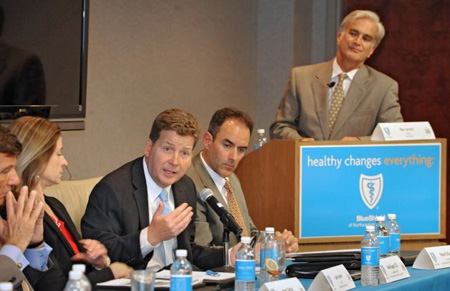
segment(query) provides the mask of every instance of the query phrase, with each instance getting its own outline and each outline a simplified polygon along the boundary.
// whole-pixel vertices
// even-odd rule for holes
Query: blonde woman
[[[44,202],[44,241],[53,248],[50,257],[54,264],[54,268],[58,268],[65,276],[61,278],[55,278],[53,286],[42,286],[42,290],[62,290],[67,279],[68,274],[74,261],[80,261],[86,264],[86,274],[93,286],[97,283],[117,278],[129,277],[132,268],[122,263],[117,262],[110,264],[106,248],[99,242],[95,240],[82,240],[75,226],[63,204],[56,198],[45,196],[44,192],[47,187],[60,183],[63,169],[68,164],[62,153],[63,145],[59,126],[45,119],[27,116],[15,120],[11,126],[11,132],[16,135],[23,146],[23,150],[17,161],[17,169],[22,185],[26,185],[30,188],[37,191],[39,199]]]

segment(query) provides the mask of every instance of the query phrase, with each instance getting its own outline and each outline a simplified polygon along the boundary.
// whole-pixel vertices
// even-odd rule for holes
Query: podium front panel
[[[375,215],[383,215],[387,217],[387,213],[395,213],[401,228],[402,236],[409,235],[421,238],[445,238],[445,230],[442,210],[445,193],[443,191],[442,163],[443,145],[439,142],[432,142],[353,144],[333,145],[299,144],[299,182],[298,195],[299,211],[298,232],[300,240],[305,239],[309,241],[326,241],[330,238],[359,238],[365,231],[365,226],[375,224]]]

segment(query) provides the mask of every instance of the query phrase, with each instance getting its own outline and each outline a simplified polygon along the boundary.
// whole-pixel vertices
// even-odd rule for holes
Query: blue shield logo
[[[383,187],[383,177],[381,173],[374,176],[367,176],[363,174],[360,175],[360,192],[362,199],[365,204],[369,209],[373,209],[378,203],[382,195]]]

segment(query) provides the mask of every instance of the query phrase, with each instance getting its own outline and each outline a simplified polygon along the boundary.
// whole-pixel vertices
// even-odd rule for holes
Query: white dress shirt
[[[164,244],[160,243],[154,246],[149,243],[147,239],[148,237],[148,226],[140,231],[140,241],[141,253],[144,258],[147,255],[152,251],[154,252],[152,257],[146,268],[156,272],[165,266]],[[162,190],[162,188],[157,185],[151,177],[148,170],[147,165],[143,157],[143,166],[147,189],[148,200],[149,216],[149,224],[151,224],[154,215],[159,206],[160,199],[158,197]],[[171,190],[171,185],[170,187],[165,188],[167,192],[170,206],[172,211],[175,209],[174,204],[175,206],[173,194]],[[176,238],[173,238],[173,249],[177,248]]]

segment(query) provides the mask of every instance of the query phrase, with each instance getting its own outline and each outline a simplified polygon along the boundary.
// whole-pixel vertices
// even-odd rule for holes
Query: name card
[[[414,263],[412,268],[423,269],[439,269],[446,268],[450,267],[450,246],[446,246],[428,247],[423,249],[419,254]]]
[[[271,282],[268,282],[264,284],[260,287],[259,291],[284,291],[291,290],[306,291],[306,290],[301,283],[297,278],[291,278],[287,279],[283,279],[278,281]]]
[[[322,270],[317,274],[309,288],[308,291],[322,291],[326,290],[341,291],[350,290],[356,287],[349,273],[345,267],[342,264],[337,266]]]
[[[407,269],[401,260],[398,256],[391,256],[384,258],[380,259],[380,282],[385,284],[411,277]]]
[[[397,123],[379,123],[376,127],[372,135],[371,140],[374,141],[391,141],[414,140],[419,140],[436,139],[432,128],[429,122],[405,122],[401,123],[399,122]]]

